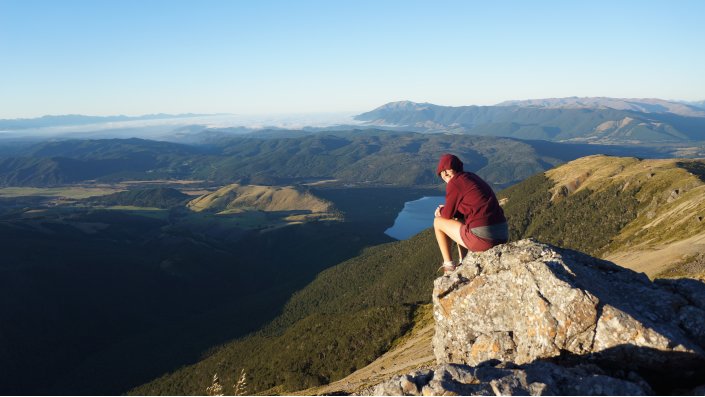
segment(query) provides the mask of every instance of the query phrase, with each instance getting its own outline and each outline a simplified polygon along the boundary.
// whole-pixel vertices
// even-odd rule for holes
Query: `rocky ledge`
[[[646,276],[579,252],[560,248],[529,239],[498,246],[486,252],[470,255],[456,271],[435,281],[433,295],[435,326],[433,345],[438,367],[395,378],[367,390],[365,394],[420,395],[455,394],[478,395],[496,394],[629,395],[702,393],[705,382],[705,283],[688,279],[650,281]]]

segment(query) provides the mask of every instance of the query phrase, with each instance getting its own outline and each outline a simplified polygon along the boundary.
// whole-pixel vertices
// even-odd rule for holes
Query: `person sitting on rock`
[[[485,251],[494,246],[508,241],[508,227],[504,213],[491,187],[482,179],[474,173],[463,171],[463,164],[459,158],[451,154],[443,154],[440,158],[436,172],[447,185],[444,205],[439,205],[435,212],[434,227],[436,238],[444,261],[439,270],[443,269],[446,274],[454,270],[458,264],[452,260],[450,250],[451,240],[459,244],[460,263],[468,250],[475,252]]]

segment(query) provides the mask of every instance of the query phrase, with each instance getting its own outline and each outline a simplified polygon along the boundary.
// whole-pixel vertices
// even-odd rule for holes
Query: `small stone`
[[[547,391],[548,387],[545,383],[535,382],[534,382],[529,385],[529,394],[533,396],[538,396],[545,395],[547,394],[546,389]]]
[[[437,376],[421,388],[421,395],[427,396],[434,395],[570,395],[576,394],[583,395],[599,394],[616,395],[645,395],[652,394],[651,389],[646,385],[602,375],[599,368],[588,365],[569,368],[546,362],[536,362],[511,369],[497,368],[512,366],[502,362],[497,367],[485,366],[479,368],[459,365],[450,366],[446,364],[437,366],[434,371]],[[373,388],[376,391],[382,391],[390,395],[404,395],[399,388],[400,381],[414,379],[412,375],[405,377],[395,377],[384,383]],[[527,379],[532,379],[532,383],[528,384]],[[594,368],[598,373],[592,372]]]
[[[400,385],[402,391],[404,395],[410,395],[414,396],[419,395],[419,390],[412,377],[408,375],[406,375],[401,378]]]
[[[502,393],[499,388],[496,380],[493,380],[489,383],[492,390],[494,392],[495,396],[502,396]]]
[[[403,395],[400,385],[398,376],[389,381],[381,383],[373,387],[370,394],[377,396]]]

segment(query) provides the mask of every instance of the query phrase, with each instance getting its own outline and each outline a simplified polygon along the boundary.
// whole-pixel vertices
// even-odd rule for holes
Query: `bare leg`
[[[459,261],[462,262],[462,261],[467,253],[468,253],[468,249],[464,248],[462,245],[458,244],[457,246],[459,255]]]
[[[436,237],[444,262],[450,261],[452,260],[450,250],[451,241],[455,241],[460,246],[465,247],[460,234],[460,228],[462,225],[459,221],[437,217],[434,220],[434,229]]]

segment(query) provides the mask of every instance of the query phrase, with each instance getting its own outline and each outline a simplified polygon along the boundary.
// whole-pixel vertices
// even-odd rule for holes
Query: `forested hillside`
[[[368,249],[359,256],[319,274],[313,282],[292,297],[279,317],[263,330],[243,339],[224,345],[203,361],[165,376],[132,391],[131,394],[157,394],[161,395],[202,394],[210,384],[213,374],[218,373],[224,385],[232,385],[243,368],[248,375],[249,393],[256,393],[265,391],[283,393],[334,381],[373,361],[410,327],[413,313],[418,305],[430,302],[430,290],[437,266],[437,250],[432,233],[426,231],[408,240],[390,243]]]
[[[93,205],[118,206],[129,206],[168,209],[184,203],[193,197],[172,188],[162,188],[138,189],[114,193],[108,195],[89,198],[84,200],[85,203]]]
[[[411,186],[437,185],[438,181],[434,171],[439,155],[448,152],[456,153],[466,164],[466,169],[476,172],[498,188],[506,187],[538,172],[572,159],[596,153],[653,157],[667,149],[553,143],[542,141],[524,141],[510,138],[472,137],[461,135],[358,130],[349,131],[305,133],[300,131],[291,136],[285,132],[251,134],[233,137],[221,137],[207,144],[189,145],[138,139],[74,140],[42,143],[20,150],[11,157],[0,157],[0,186],[55,186],[70,183],[116,182],[130,180],[186,179],[204,180],[216,185],[235,183],[261,185],[286,185],[327,179],[349,184]]]

